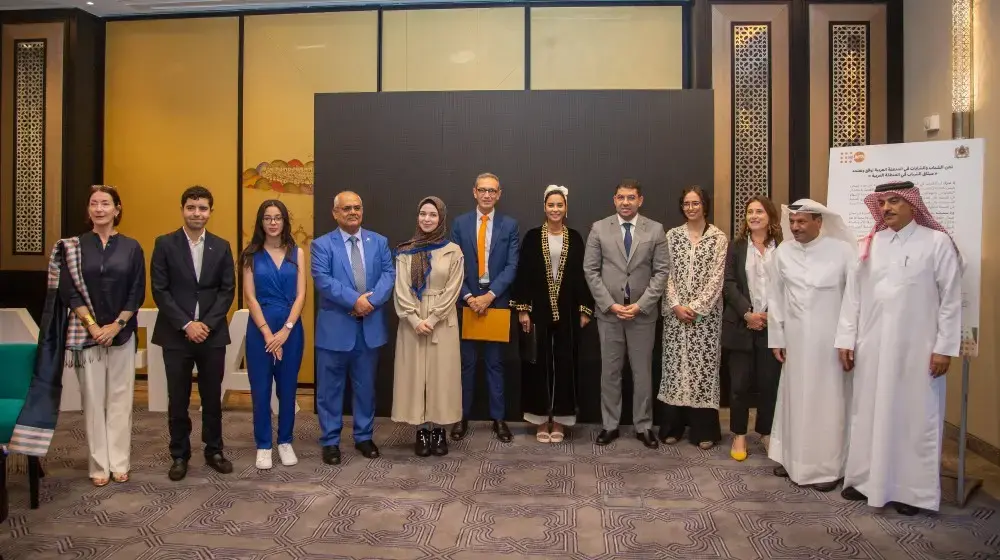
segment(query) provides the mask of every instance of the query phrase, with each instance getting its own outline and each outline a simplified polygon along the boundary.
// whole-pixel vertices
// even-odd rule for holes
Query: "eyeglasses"
[[[499,189],[487,188],[476,188],[477,192],[482,195],[487,195],[495,196],[499,193]]]
[[[701,202],[697,201],[695,202],[684,202],[681,207],[688,208],[697,208],[701,206]]]
[[[283,221],[283,217],[281,216],[264,216],[261,220],[265,223],[282,223]]]
[[[364,206],[360,205],[354,205],[352,206],[344,206],[340,207],[340,210],[344,212],[361,212]]]

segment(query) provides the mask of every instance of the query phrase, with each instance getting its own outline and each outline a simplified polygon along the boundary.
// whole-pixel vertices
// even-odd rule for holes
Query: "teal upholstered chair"
[[[0,343],[0,443],[8,443],[12,436],[14,428],[26,398],[33,374],[37,344],[32,343]],[[28,457],[28,463],[31,509],[38,508],[39,480],[43,474],[37,457]],[[0,478],[0,493],[0,521],[6,520],[8,512],[8,504],[6,486],[7,459],[5,453],[0,453]]]

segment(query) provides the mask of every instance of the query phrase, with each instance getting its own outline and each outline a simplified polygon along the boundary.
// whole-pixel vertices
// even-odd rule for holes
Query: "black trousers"
[[[170,450],[172,458],[191,459],[190,437],[192,425],[189,413],[190,399],[193,381],[193,367],[198,366],[198,386],[202,409],[202,438],[205,456],[208,457],[223,451],[221,408],[221,386],[225,368],[226,347],[207,347],[191,343],[182,348],[163,348],[163,356],[167,379]]]
[[[767,329],[760,331],[753,331],[753,349],[749,351],[738,351],[730,350],[728,366],[731,384],[730,413],[730,429],[734,435],[747,435],[751,392],[756,380],[758,396],[755,430],[760,435],[770,435],[773,421],[782,364],[774,357],[772,350],[768,348]]]
[[[660,431],[660,439],[671,437],[680,440],[684,435],[686,429],[690,428],[688,439],[690,443],[696,445],[702,442],[717,442],[722,439],[719,415],[719,410],[712,408],[697,408],[669,405],[661,403],[663,420]]]

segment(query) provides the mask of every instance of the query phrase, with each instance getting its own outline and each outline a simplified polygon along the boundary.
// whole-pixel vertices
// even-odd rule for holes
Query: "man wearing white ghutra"
[[[867,501],[870,506],[880,507],[892,502],[899,513],[912,516],[922,509],[938,511],[940,503],[940,468],[946,385],[943,375],[949,370],[951,357],[959,356],[961,341],[961,257],[952,239],[926,208],[913,182],[882,184],[864,200],[877,223],[863,243],[860,264],[848,280],[835,344],[845,369],[854,368],[850,438],[842,497],[849,500]]]

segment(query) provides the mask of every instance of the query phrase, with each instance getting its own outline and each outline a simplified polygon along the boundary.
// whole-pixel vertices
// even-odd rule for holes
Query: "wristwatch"
[[[117,321],[117,325],[118,323],[119,327],[124,328],[126,325],[126,321],[120,318]]]
[[[290,322],[284,325],[284,327],[291,331],[294,327],[294,324]]]

